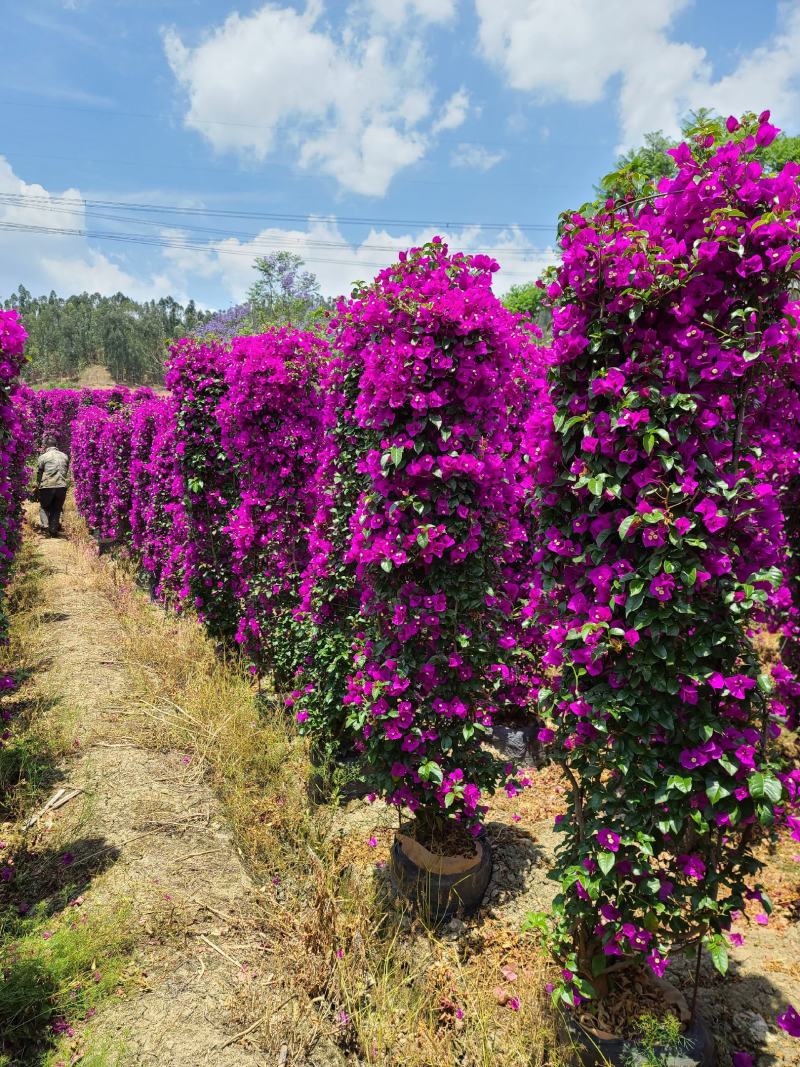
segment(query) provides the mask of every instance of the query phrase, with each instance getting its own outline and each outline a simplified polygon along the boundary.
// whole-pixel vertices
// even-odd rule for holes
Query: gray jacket
[[[37,478],[37,485],[41,488],[51,489],[58,488],[64,488],[68,487],[69,460],[68,456],[54,447],[50,447],[38,459]]]

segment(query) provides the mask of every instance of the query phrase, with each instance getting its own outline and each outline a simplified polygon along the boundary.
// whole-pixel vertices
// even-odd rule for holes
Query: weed
[[[626,1067],[667,1067],[674,1057],[679,1056],[687,1046],[687,1041],[682,1032],[682,1024],[675,1014],[668,1012],[661,1016],[644,1014],[634,1021],[634,1043],[626,1048],[625,1057]]]
[[[4,976],[0,996],[0,1066],[40,1064],[47,1049],[63,1036],[72,1037],[74,1022],[91,1018],[100,1002],[118,989],[125,974],[126,957],[134,944],[130,916],[126,909],[118,907],[104,912],[96,909],[90,914],[79,908],[68,909],[56,918],[36,914],[30,918],[10,924],[13,936],[7,937],[8,929],[0,931],[0,967]]]

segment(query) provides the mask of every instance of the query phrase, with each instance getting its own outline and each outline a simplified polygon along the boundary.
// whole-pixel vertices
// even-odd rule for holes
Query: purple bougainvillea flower
[[[670,574],[661,574],[652,579],[649,586],[650,595],[660,602],[667,602],[671,600],[676,585],[674,577]]]
[[[698,880],[704,877],[706,870],[706,866],[702,859],[695,854],[681,854],[676,857],[678,865],[686,876]]]
[[[800,1015],[790,1003],[784,1012],[776,1016],[777,1025],[792,1037],[800,1037]]]
[[[602,849],[615,853],[618,851],[620,843],[620,836],[616,833],[608,828],[603,828],[596,833],[596,837]]]

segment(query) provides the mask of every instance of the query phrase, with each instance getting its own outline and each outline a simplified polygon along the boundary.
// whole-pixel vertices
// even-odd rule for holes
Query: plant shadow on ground
[[[23,843],[15,850],[13,886],[9,885],[9,903],[21,914],[34,913],[42,918],[56,915],[87,890],[94,879],[109,869],[120,857],[120,851],[116,846],[108,844],[104,837],[80,837],[56,848],[41,850]]]
[[[95,909],[87,913],[82,898],[89,886],[119,858],[120,851],[99,837],[83,837],[56,848],[38,850],[23,843],[13,854],[13,876],[6,885],[0,912],[0,969],[4,978],[0,986],[0,1067],[43,1067],[51,1062],[50,1055],[62,1036],[73,1032],[68,1020],[92,1017],[94,1005],[116,988],[122,974],[129,936],[119,908],[110,913]]]
[[[717,1059],[721,1067],[729,1067],[734,1052],[746,1052],[750,1054],[756,1067],[776,1067],[794,1062],[796,1040],[776,1028],[775,1017],[786,1008],[787,996],[768,976],[763,958],[759,962],[757,971],[731,957],[727,974],[724,978],[715,971],[709,955],[704,951],[696,1009],[715,1039]],[[692,1001],[694,960],[680,959],[669,967],[666,977],[681,988],[688,1002]]]
[[[547,857],[546,851],[533,835],[521,825],[512,826],[498,821],[491,821],[486,824],[486,833],[492,848],[495,868],[501,862],[515,877],[507,881],[503,887],[511,897],[523,891],[526,881],[533,869],[542,867]],[[490,891],[495,881],[494,871]]]

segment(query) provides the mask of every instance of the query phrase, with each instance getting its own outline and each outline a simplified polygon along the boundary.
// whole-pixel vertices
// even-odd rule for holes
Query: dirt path
[[[42,540],[38,550],[47,566],[42,592],[47,606],[43,632],[47,666],[40,688],[76,713],[76,752],[64,768],[65,783],[83,789],[83,794],[54,813],[51,833],[79,829],[76,868],[102,850],[108,869],[84,895],[84,909],[129,899],[133,907],[133,921],[146,927],[136,967],[143,976],[137,990],[102,1008],[95,1025],[105,1039],[123,1051],[120,1062],[126,1065],[192,1067],[260,1064],[267,1062],[243,1041],[228,1043],[243,1028],[240,1011],[252,1008],[252,985],[258,957],[246,920],[255,892],[219,814],[217,802],[186,756],[175,752],[157,752],[139,747],[136,738],[145,711],[128,704],[126,670],[118,655],[122,637],[113,606],[98,587],[97,572],[86,549],[67,540]]]

